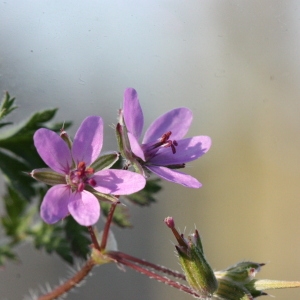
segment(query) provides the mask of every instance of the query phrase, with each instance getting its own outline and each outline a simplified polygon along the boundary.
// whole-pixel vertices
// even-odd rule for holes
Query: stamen
[[[80,192],[82,192],[84,190],[85,184],[82,182],[80,182],[77,187],[77,191]]]
[[[88,184],[94,187],[95,185],[96,187],[96,182],[93,178],[89,178],[91,179],[88,179]]]
[[[176,152],[176,148],[174,147],[178,146],[178,142],[175,140],[173,140],[173,141],[169,139],[172,133],[171,131],[168,132],[162,135],[158,142],[152,145],[154,146],[150,147],[152,148],[152,150],[156,149],[160,147],[162,147],[166,148],[171,147],[172,153],[175,154]]]
[[[70,180],[71,186],[79,192],[82,192],[84,189],[86,184],[88,184],[92,186],[96,186],[96,182],[93,178],[89,178],[94,174],[94,169],[90,167],[86,168],[86,163],[82,161],[77,164],[77,169],[71,171],[69,176]]]
[[[176,152],[176,150],[174,144],[171,144],[172,153],[175,154]]]
[[[85,162],[81,161],[83,162],[79,162],[77,168],[79,170],[84,170],[86,167]]]

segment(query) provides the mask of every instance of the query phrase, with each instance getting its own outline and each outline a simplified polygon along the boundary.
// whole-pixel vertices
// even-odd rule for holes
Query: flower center
[[[77,166],[77,169],[71,171],[69,175],[69,184],[70,184],[72,188],[76,189],[77,192],[82,192],[84,189],[86,184],[93,186],[97,185],[95,181],[92,177],[94,173],[94,169],[92,168],[87,168],[85,164],[85,162],[79,162]]]
[[[172,153],[175,154],[176,152],[176,148],[175,148],[178,144],[176,140],[173,140],[169,139],[172,133],[170,130],[169,132],[165,133],[161,136],[156,143],[152,144],[145,145],[143,150],[145,154],[148,159],[152,157],[162,148],[171,148]]]

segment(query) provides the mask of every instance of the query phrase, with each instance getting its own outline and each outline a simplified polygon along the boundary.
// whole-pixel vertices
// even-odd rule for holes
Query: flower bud
[[[226,269],[227,270],[217,272],[218,274],[222,275],[223,278],[227,278],[232,280],[236,282],[241,282],[246,283],[254,279],[255,275],[260,271],[261,267],[265,265],[264,263],[257,263],[246,261],[242,262],[240,262]]]
[[[200,236],[197,229],[194,234],[188,237],[188,240],[185,240],[183,236],[178,233],[174,226],[174,222],[172,218],[168,216],[165,220],[166,225],[171,228],[179,244],[178,246],[175,246],[179,256],[179,260],[185,274],[187,282],[189,283],[190,287],[200,294],[202,298],[207,298],[211,297],[218,287],[218,283],[216,278],[212,269],[208,263],[205,258],[201,241]]]

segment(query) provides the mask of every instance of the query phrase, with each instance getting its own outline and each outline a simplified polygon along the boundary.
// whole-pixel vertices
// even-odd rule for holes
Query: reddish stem
[[[89,226],[87,227],[91,237],[94,247],[99,251],[100,251],[100,247],[98,241],[96,237],[92,226]]]
[[[115,202],[111,204],[111,207],[108,215],[107,218],[103,232],[101,243],[99,251],[105,250],[109,233],[110,226],[112,222],[113,215],[116,208],[117,204],[119,204],[119,202]]]
[[[201,296],[194,291],[194,290],[189,287],[169,279],[170,278],[165,277],[150,271],[149,270],[134,264],[128,261],[121,259],[121,260],[117,262],[120,263],[133,269],[134,270],[143,274],[158,281],[162,282],[173,287],[183,291],[194,296],[198,298]]]
[[[113,258],[117,261],[124,259],[138,264],[144,266],[148,267],[154,270],[167,274],[179,279],[186,280],[185,276],[182,274],[176,271],[171,270],[163,266],[157,265],[146,261],[118,251],[110,251],[108,254],[109,256]]]
[[[56,288],[52,291],[38,298],[38,300],[49,300],[56,299],[66,293],[73,288],[83,280],[89,273],[95,265],[94,261],[91,259],[89,259],[82,268],[82,269],[77,272],[74,276],[58,287]]]

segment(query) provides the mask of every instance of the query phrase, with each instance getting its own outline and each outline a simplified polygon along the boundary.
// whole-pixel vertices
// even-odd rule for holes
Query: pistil
[[[85,162],[79,162],[76,169],[70,172],[69,179],[70,177],[70,182],[71,186],[75,187],[78,192],[82,192],[84,189],[86,184],[93,186],[97,185],[96,184],[95,180],[91,177],[94,173],[94,169],[92,168],[86,168]]]

